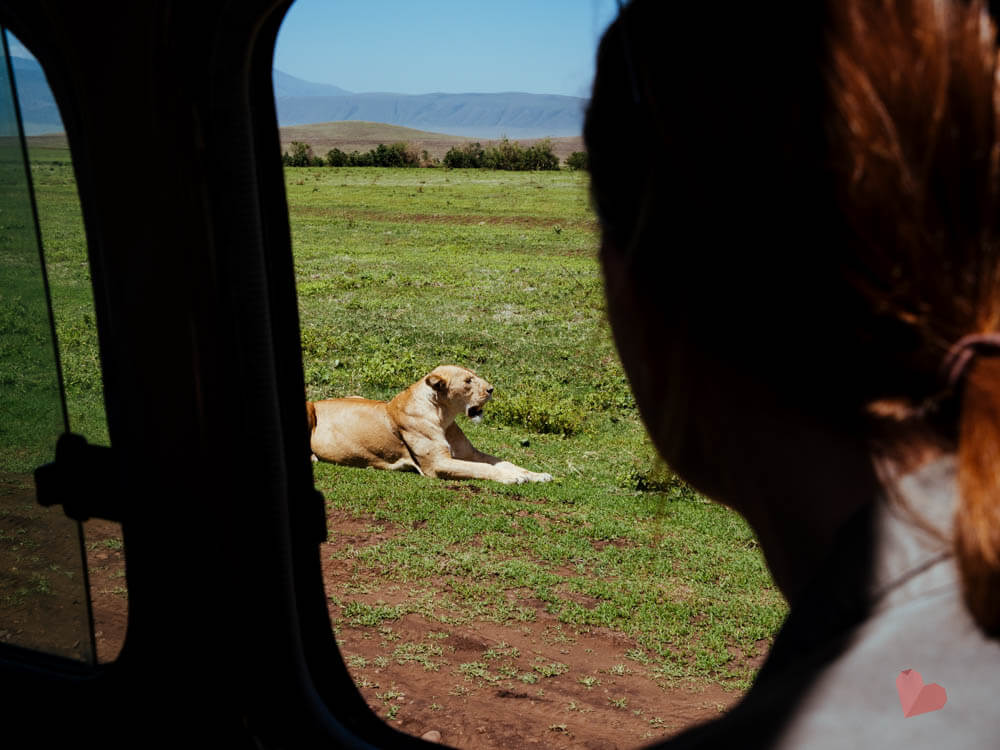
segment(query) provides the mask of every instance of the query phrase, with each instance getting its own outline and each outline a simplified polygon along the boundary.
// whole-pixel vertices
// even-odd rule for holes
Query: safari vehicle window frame
[[[326,605],[318,550],[326,534],[323,498],[313,487],[302,393],[304,384],[290,235],[271,73],[275,39],[290,0],[209,1],[194,9],[170,0],[148,5],[119,2],[82,7],[53,0],[1,0],[0,22],[29,47],[46,72],[66,128],[82,207],[93,286],[111,444],[116,457],[116,488],[133,497],[122,519],[131,605],[125,644],[115,663],[88,667],[22,649],[0,646],[0,684],[12,721],[7,730],[30,729],[38,742],[101,736],[103,745],[128,745],[154,732],[159,742],[179,738],[196,726],[203,740],[255,742],[259,746],[304,742],[356,747],[426,745],[386,725],[368,707],[350,677],[337,646]],[[137,465],[141,460],[142,390],[166,377],[135,366],[179,368],[173,359],[194,368],[167,400],[192,392],[199,413],[163,426],[165,436],[180,440],[201,417],[207,429],[218,429],[223,388],[215,381],[224,371],[238,373],[247,413],[266,421],[263,447],[256,447],[255,476],[268,486],[240,484],[248,502],[238,523],[222,523],[240,493],[210,474],[211,487],[193,487],[192,496],[218,501],[195,511],[222,549],[198,549],[226,602],[238,591],[264,591],[262,604],[230,611],[207,595],[196,598],[219,619],[203,626],[205,642],[242,624],[261,637],[246,658],[258,673],[251,672],[221,640],[219,654],[201,644],[189,671],[165,631],[187,600],[164,602],[180,585],[155,560],[160,531],[153,522],[162,507],[161,523],[170,528],[192,508],[170,506],[155,485],[138,503]],[[122,111],[110,106],[110,92],[128,82],[136,83],[142,130],[163,135],[162,205],[142,206],[101,172],[111,144],[99,126]],[[139,319],[154,333],[189,330],[191,340],[169,337],[164,343],[166,359],[156,362],[146,341],[135,346],[139,321],[130,302],[147,303],[162,291],[153,285],[138,299],[129,285],[145,273],[158,284],[180,276],[187,261],[192,269],[187,286],[156,315],[143,308]],[[192,239],[192,247],[175,249],[180,258],[166,258],[159,235],[137,231],[131,256],[121,241],[128,228],[142,229],[141,214],[163,219],[165,205],[176,212],[173,224],[155,225],[164,234]],[[220,339],[239,361],[227,362],[198,338],[231,332],[237,339]],[[193,59],[209,62],[205,81],[192,78]],[[222,553],[231,549],[246,568],[221,566]],[[119,64],[102,78],[94,58]],[[60,720],[32,724],[37,708]],[[93,723],[113,708],[115,726]],[[159,707],[175,707],[164,723]],[[159,267],[174,276],[154,276]]]
[[[41,327],[45,330],[44,349],[52,359],[45,367],[55,384],[54,400],[62,433],[70,432],[70,422],[62,358],[54,315],[50,281],[41,229],[36,190],[31,168],[20,95],[10,49],[10,38],[6,28],[0,25],[0,46],[6,82],[0,97],[9,98],[10,120],[4,125],[13,127],[14,133],[5,133],[6,138],[17,139],[10,155],[17,154],[11,163],[18,176],[12,192],[24,200],[20,210],[28,209],[24,217],[31,225],[21,238],[26,247],[25,259],[33,255],[37,266],[33,263],[29,274],[36,280],[41,293],[35,304],[40,304],[45,320]],[[66,643],[59,643],[44,636],[32,646],[16,642],[5,636],[0,642],[13,648],[40,652],[85,667],[96,662],[97,651],[83,528],[78,520],[70,518],[62,521],[72,521],[72,532],[67,536],[73,548],[73,559],[67,559],[58,551],[45,561],[54,569],[61,564],[70,565],[70,576],[76,563],[80,566],[79,588],[84,598],[83,602],[71,601],[78,608],[75,614],[62,604],[43,619],[48,623],[60,618],[62,627],[76,618],[76,627],[85,633],[70,647],[70,641],[81,632],[71,633]],[[44,525],[44,541],[53,542],[53,534],[61,534],[58,525],[51,525],[52,517]],[[9,222],[18,213],[4,200],[3,214]],[[37,493],[36,504],[44,506],[41,493]],[[4,229],[12,234],[17,234],[16,225]],[[40,311],[32,310],[25,313],[30,316]],[[21,526],[17,531],[26,532],[27,528]],[[75,652],[73,656],[68,655],[67,648]]]

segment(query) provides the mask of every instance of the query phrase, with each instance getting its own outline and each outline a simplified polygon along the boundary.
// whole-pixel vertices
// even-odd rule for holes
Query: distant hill
[[[309,82],[282,72],[273,68],[272,76],[274,91],[276,99],[291,97],[343,96],[353,94],[351,92],[332,85]]]
[[[408,143],[419,151],[426,150],[431,158],[442,158],[448,149],[476,139],[424,131],[379,123],[348,121],[284,127],[280,128],[281,151],[288,151],[291,141],[310,143],[316,156],[325,156],[330,149],[339,148],[348,153],[355,150],[364,152],[376,147],[381,143],[388,145],[398,142]],[[28,138],[28,146],[33,160],[69,160],[68,144],[65,134],[35,135]],[[581,136],[551,138],[553,152],[563,161],[571,152],[585,150]],[[531,139],[521,139],[520,144],[527,146],[535,141]],[[485,145],[490,141],[480,140]]]
[[[280,138],[283,151],[288,151],[291,141],[308,142],[316,156],[325,156],[330,149],[337,148],[349,153],[354,150],[364,152],[383,144],[387,145],[398,142],[406,142],[419,151],[427,150],[431,158],[442,158],[449,149],[477,139],[453,135],[418,130],[399,126],[372,122],[345,121],[280,127]],[[553,152],[563,161],[571,152],[585,150],[581,136],[551,138]],[[526,147],[538,139],[517,139]],[[478,139],[485,145],[490,141],[487,139]]]
[[[273,76],[279,125],[288,126],[339,121],[359,121],[381,123],[482,140],[494,140],[506,136],[512,139],[577,136],[581,134],[586,100],[578,97],[516,93],[483,94],[479,93],[461,94],[435,93],[416,95],[384,93],[353,93],[332,85],[306,81],[274,69]],[[26,133],[30,135],[62,132],[63,124],[41,67],[34,59],[11,57]]]
[[[40,64],[34,60],[18,57],[11,57],[15,83],[18,95],[25,132],[28,135],[60,132],[64,129],[57,106],[51,92]]]
[[[346,151],[355,150],[363,151],[381,144],[387,145],[398,142],[429,144],[449,148],[454,144],[473,140],[464,137],[425,131],[394,125],[374,122],[356,121],[342,121],[280,127],[280,136],[283,149],[294,140],[309,143],[317,153],[336,147]]]
[[[515,138],[535,138],[547,136],[573,136],[581,134],[586,99],[559,95],[541,95],[514,92],[494,94],[454,94],[438,93],[415,95],[384,93],[370,93],[330,96],[280,96],[276,98],[279,124],[283,126],[323,122],[356,120],[391,124],[424,130],[482,139]]]

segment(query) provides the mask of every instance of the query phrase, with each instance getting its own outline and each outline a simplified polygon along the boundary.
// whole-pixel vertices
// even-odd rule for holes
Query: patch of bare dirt
[[[580,629],[563,624],[545,611],[546,604],[526,590],[507,591],[510,601],[534,611],[534,621],[499,623],[481,620],[453,626],[414,613],[370,628],[346,624],[340,607],[330,601],[331,619],[342,622],[336,637],[357,687],[373,711],[391,725],[416,737],[436,729],[443,744],[461,748],[579,748],[591,750],[636,747],[666,738],[695,723],[715,718],[742,697],[715,684],[664,686],[636,656],[642,651],[628,635],[601,628]],[[127,615],[119,528],[114,524],[94,520],[85,526],[99,660],[113,661],[124,638]],[[347,548],[366,546],[404,532],[401,527],[331,509],[328,513],[329,541],[321,547],[326,592],[337,597],[391,606],[405,601],[411,592],[400,586],[364,584],[364,591],[358,591],[357,571],[351,561],[332,557]],[[757,665],[764,659],[767,643],[762,641],[751,659],[734,650],[734,658]],[[422,581],[421,587],[445,589],[446,581]],[[456,486],[457,491],[468,492],[470,485]],[[586,606],[587,596],[575,595]]]
[[[415,613],[376,626],[351,626],[338,605],[330,603],[331,618],[342,623],[336,636],[349,670],[372,711],[397,728],[418,737],[429,731],[440,732],[442,743],[460,748],[500,748],[523,747],[609,749],[635,747],[664,739],[696,723],[712,719],[739,700],[741,694],[713,684],[666,686],[636,657],[642,650],[625,634],[601,628],[577,628],[563,624],[545,611],[546,603],[523,591],[508,591],[511,600],[534,611],[533,621],[500,623],[483,621],[451,626]],[[323,546],[322,555],[327,593],[342,598],[351,579],[334,553],[342,550],[339,533]],[[397,585],[386,585],[349,595],[351,600],[394,606],[408,597]],[[330,511],[329,528],[334,529],[371,525],[342,512]],[[446,579],[421,581],[421,588],[447,589]],[[761,643],[752,663],[759,664],[767,644]],[[586,606],[590,597],[563,593]]]
[[[128,604],[121,525],[113,522],[95,519],[84,523],[84,535],[90,584],[93,616],[98,663],[110,663],[116,659],[124,641],[127,626]]]
[[[31,474],[0,473],[0,638],[3,642],[87,662],[92,654],[87,611],[86,590],[77,524],[66,517],[60,508],[45,508],[37,504],[33,479]]]
[[[561,748],[628,748],[661,740],[694,723],[716,717],[741,696],[714,685],[662,689],[646,675],[641,665],[621,657],[624,651],[636,645],[623,635],[599,629],[578,633],[539,610],[536,621],[512,626],[485,622],[451,628],[415,615],[404,616],[376,635],[371,628],[342,628],[337,638],[360,691],[374,712],[404,732],[417,736],[436,729],[446,744],[462,748],[556,747]],[[441,647],[441,656],[430,656],[425,664],[407,661],[407,644],[428,644]]]

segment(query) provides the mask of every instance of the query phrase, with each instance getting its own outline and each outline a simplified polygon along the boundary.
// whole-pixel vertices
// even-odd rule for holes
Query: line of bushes
[[[444,165],[451,168],[479,168],[520,171],[555,170],[559,168],[559,159],[552,151],[551,142],[546,139],[526,148],[505,138],[496,145],[484,148],[479,142],[451,148],[444,157]]]
[[[293,140],[290,151],[282,154],[283,165],[294,167],[322,166],[341,167],[430,167],[443,166],[451,168],[477,168],[524,171],[545,170],[556,170],[560,169],[559,158],[553,153],[551,143],[547,138],[528,147],[504,138],[497,145],[485,147],[477,142],[451,148],[442,160],[430,159],[426,150],[420,153],[405,143],[380,144],[375,148],[363,153],[356,151],[347,153],[337,148],[331,149],[324,158],[314,154],[311,145]],[[573,152],[565,161],[566,168],[574,170],[587,168],[587,156],[585,152]]]
[[[405,143],[395,143],[390,145],[380,144],[375,148],[363,153],[356,151],[347,153],[337,148],[330,150],[324,158],[314,154],[310,145],[302,142],[292,141],[291,150],[282,154],[283,165],[296,167],[309,166],[327,166],[338,167],[349,166],[360,167],[364,166],[389,167],[419,167],[427,160],[427,151],[423,152],[423,157]]]

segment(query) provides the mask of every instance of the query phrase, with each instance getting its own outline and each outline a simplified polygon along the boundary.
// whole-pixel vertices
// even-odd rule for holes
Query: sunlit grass
[[[597,235],[584,173],[502,173],[472,170],[303,168],[286,170],[307,393],[311,399],[355,395],[385,400],[442,362],[469,366],[491,381],[497,390],[481,424],[461,423],[476,447],[557,479],[550,484],[508,487],[487,482],[443,482],[414,475],[315,465],[314,476],[333,516],[364,518],[371,537],[337,547],[355,573],[333,596],[335,625],[379,629],[411,613],[448,627],[483,619],[513,625],[532,621],[539,605],[571,629],[607,628],[627,634],[637,644],[618,660],[665,683],[686,677],[745,687],[751,674],[732,658],[735,649],[747,657],[775,633],[786,611],[748,527],[738,515],[699,496],[655,462],[605,323],[602,286],[596,260]],[[52,157],[34,166],[72,424],[93,442],[107,440],[88,271],[71,167]],[[439,657],[426,647],[389,647],[385,657],[436,665]],[[527,680],[545,680],[548,665],[520,667]],[[484,673],[499,674],[497,664],[484,656]],[[329,541],[338,542],[339,529],[331,523]],[[382,597],[394,585],[391,603]]]

